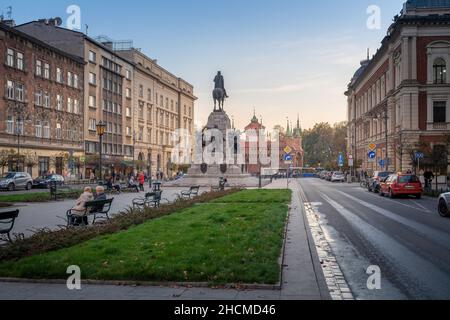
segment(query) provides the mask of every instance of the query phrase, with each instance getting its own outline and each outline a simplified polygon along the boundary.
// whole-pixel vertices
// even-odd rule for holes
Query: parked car
[[[379,193],[380,191],[380,182],[388,177],[394,173],[390,172],[386,172],[376,171],[373,177],[369,179],[368,187],[368,191],[371,192]]]
[[[450,217],[450,192],[446,192],[448,193],[441,194],[439,198],[438,205],[438,210],[439,214],[443,217]]]
[[[331,181],[331,180],[333,173],[334,172],[327,172],[325,179],[327,181]]]
[[[393,174],[388,177],[385,182],[380,183],[380,195],[382,196],[387,195],[391,198],[401,195],[412,195],[419,199],[422,197],[423,192],[423,188],[422,184],[417,176],[412,174]]]
[[[0,188],[1,190],[5,190],[14,191],[18,189],[24,189],[29,190],[31,189],[33,185],[33,181],[31,177],[28,173],[20,172],[12,172],[4,175],[0,180]]]
[[[341,183],[345,182],[345,175],[343,173],[339,172],[335,172],[332,174],[331,181],[332,182],[343,182]]]
[[[320,171],[319,178],[323,180],[324,180],[328,172],[326,171],[322,171],[321,173]]]
[[[36,188],[44,188],[48,189],[49,188],[51,183],[56,183],[57,186],[61,186],[64,185],[65,181],[64,177],[60,175],[52,174],[51,175],[43,176],[38,178],[33,181],[33,186]]]

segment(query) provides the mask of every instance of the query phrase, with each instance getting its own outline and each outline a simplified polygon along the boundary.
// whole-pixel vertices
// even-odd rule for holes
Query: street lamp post
[[[134,175],[136,170],[134,169],[136,169],[135,162],[135,158],[136,142],[136,131],[133,131],[133,152],[132,150],[133,156],[133,166],[132,170],[133,170],[132,174]]]
[[[97,125],[96,127],[97,129],[97,134],[99,137],[99,141],[100,147],[99,151],[100,157],[99,161],[100,171],[100,180],[103,181],[102,164],[102,160],[103,154],[102,150],[103,144],[103,137],[105,133],[106,129],[106,125],[104,122],[100,121]]]

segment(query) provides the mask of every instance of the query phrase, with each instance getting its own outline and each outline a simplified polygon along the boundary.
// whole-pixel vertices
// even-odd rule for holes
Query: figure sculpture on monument
[[[224,78],[220,71],[219,70],[214,80],[215,86],[214,91],[213,89],[214,108],[214,112],[219,111],[224,111],[224,102],[227,97],[228,99],[228,96],[225,87]],[[218,101],[219,106],[218,111],[217,109],[217,103]]]

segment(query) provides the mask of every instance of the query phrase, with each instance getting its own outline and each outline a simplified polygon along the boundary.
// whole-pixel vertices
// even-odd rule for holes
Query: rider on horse
[[[225,87],[224,82],[224,78],[219,70],[214,80],[215,85],[215,89],[222,89],[224,91],[226,99],[228,96]]]

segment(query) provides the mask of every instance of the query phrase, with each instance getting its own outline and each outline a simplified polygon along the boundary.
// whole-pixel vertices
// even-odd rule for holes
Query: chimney
[[[15,21],[13,20],[1,20],[0,22],[11,28],[14,28],[16,25]]]

